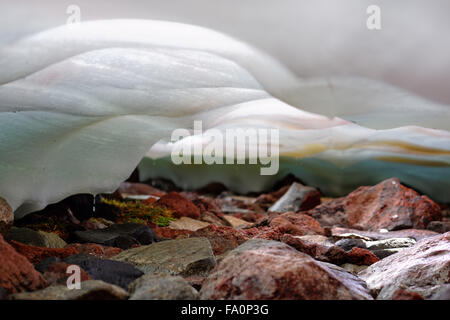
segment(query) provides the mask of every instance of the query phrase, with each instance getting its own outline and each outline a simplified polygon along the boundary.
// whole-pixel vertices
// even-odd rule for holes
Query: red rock
[[[255,202],[263,208],[267,209],[271,206],[278,200],[286,193],[290,186],[291,185],[288,185],[284,186],[278,190],[267,194],[262,194],[257,198]]]
[[[284,233],[288,233],[294,235],[300,235],[316,234],[325,235],[325,230],[321,226],[317,220],[305,214],[301,213],[287,212],[269,219],[269,223],[271,227],[278,228],[280,232]]]
[[[349,251],[347,253],[347,261],[352,264],[359,265],[370,265],[379,261],[380,259],[374,254],[370,251],[366,249],[355,247],[354,247]]]
[[[23,244],[13,240],[11,240],[10,245],[19,253],[28,259],[31,263],[36,264],[49,257],[57,257],[61,259],[72,255],[80,253],[74,248],[48,248],[32,246]]]
[[[261,300],[299,299],[303,300],[373,299],[363,282],[355,276],[336,266],[317,261],[285,244],[277,241],[270,241],[258,239],[254,239],[245,243],[229,253],[224,258],[206,279],[200,291],[200,299]]]
[[[27,258],[17,252],[13,247],[3,240],[3,238],[0,234],[0,287],[8,294],[16,293],[26,291],[32,291],[44,288],[47,286],[47,282],[43,276],[39,272],[35,270],[33,265],[27,260]]]
[[[14,221],[14,214],[13,210],[9,204],[4,199],[0,197],[0,234],[2,235],[6,235],[9,230],[12,226]]]
[[[184,216],[189,217],[197,220],[200,216],[200,210],[190,201],[176,192],[171,192],[161,197],[161,198],[153,204],[157,206],[162,206],[167,208],[173,211],[174,217],[179,218]]]
[[[415,191],[400,184],[398,178],[393,178],[384,181],[374,186],[362,186],[345,197],[335,199],[320,205],[309,211],[308,214],[317,219],[322,226],[338,226],[371,231],[378,231],[381,229],[394,230],[410,228],[424,229],[432,221],[441,219],[441,214],[440,207],[434,202],[426,196],[421,196]]]
[[[395,291],[392,297],[393,300],[424,300],[424,298],[419,294],[415,292],[407,290],[401,289],[397,289],[399,290]]]
[[[98,244],[92,243],[86,243],[82,244],[78,243],[75,243],[65,246],[66,250],[68,248],[73,248],[80,254],[88,254],[96,256],[102,258],[107,259],[118,254],[123,251],[123,250],[119,248],[106,246]]]
[[[68,278],[73,274],[67,273],[67,269],[71,265],[64,262],[55,262],[45,271],[43,275],[49,284],[49,285],[60,284],[66,284]],[[90,276],[84,270],[80,268],[80,278],[81,282],[84,281],[91,280]]]
[[[152,229],[158,238],[167,239],[175,239],[179,237],[187,237],[192,234],[193,234],[193,231],[187,230],[174,229],[167,227],[152,226]]]
[[[231,227],[218,226],[214,225],[210,225],[198,230],[191,234],[190,237],[206,237],[210,242],[215,255],[220,255],[237,247],[241,244],[250,239],[256,238],[270,240],[279,240],[282,234],[276,229],[265,227],[242,229],[235,229]]]
[[[136,183],[124,182],[119,186],[118,190],[120,194],[141,195],[149,195],[159,197],[163,196],[166,193],[162,191],[149,185],[141,183]]]

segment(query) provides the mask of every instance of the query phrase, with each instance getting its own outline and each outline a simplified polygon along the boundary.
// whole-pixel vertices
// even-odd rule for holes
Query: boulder
[[[426,196],[421,196],[415,191],[400,184],[399,179],[393,178],[384,181],[372,187],[362,186],[345,197],[335,199],[322,204],[307,212],[308,214],[317,219],[322,226],[338,226],[371,231],[379,231],[380,229],[395,230],[412,228],[423,229],[432,221],[441,220],[441,210],[439,206]]]
[[[81,231],[76,231],[74,234],[75,239],[83,243],[95,243],[107,246],[115,247],[123,249],[127,249],[135,245],[146,245],[158,241],[153,231],[147,226],[143,224],[133,223],[125,223],[123,224],[115,224],[105,229]]]
[[[167,240],[145,246],[135,248],[124,251],[112,258],[113,260],[131,263],[146,273],[151,273],[169,275],[180,275],[184,276],[201,275],[206,275],[216,266],[216,261],[209,241],[205,238],[186,238],[188,239]]]
[[[77,265],[87,272],[92,279],[97,280],[101,280],[105,282],[119,286],[126,289],[131,282],[143,275],[143,272],[128,263],[105,259],[98,258],[91,255],[82,254],[78,255],[73,255],[63,260],[63,262],[73,265]]]
[[[378,295],[378,299],[392,299],[394,292],[400,289],[407,289],[415,292],[419,294],[424,298],[428,298],[438,291],[443,284],[450,282],[450,232],[427,238],[417,242],[414,246],[404,249],[400,252],[389,256],[365,269],[359,273],[359,277],[367,282],[368,287],[376,294]]]
[[[180,276],[165,276],[148,274],[139,278],[129,285],[129,290],[131,294],[130,300],[194,300],[198,299],[198,292],[184,279]]]
[[[280,215],[275,216],[269,219],[269,225],[274,228],[278,228],[281,233],[287,233],[300,236],[311,234],[315,234],[324,235],[325,231],[321,226],[317,220],[305,214],[301,213],[287,212]]]
[[[173,191],[163,196],[153,204],[156,206],[161,206],[166,208],[172,211],[174,217],[179,218],[183,217],[183,216],[191,218],[196,219],[200,218],[200,211],[198,207],[189,200],[184,197],[178,193]]]
[[[39,272],[35,270],[32,264],[27,259],[27,258],[17,252],[13,247],[3,240],[3,238],[0,234],[0,288],[2,288],[4,293],[9,294],[27,291],[37,290],[47,286],[47,282]]]
[[[227,254],[221,262],[208,277],[205,281],[200,291],[200,299],[243,299],[248,300],[271,299],[306,299],[310,300],[333,299],[372,299],[363,281],[339,267],[329,264],[317,261],[310,257],[281,242],[257,239],[253,239],[246,242]]]
[[[275,212],[283,213],[292,211],[293,212],[303,211],[311,209],[320,204],[320,193],[314,188],[305,186],[299,183],[294,182],[289,188],[286,193],[268,209],[268,211]]]
[[[120,287],[97,280],[91,280],[87,281],[81,282],[81,289],[70,289],[65,285],[59,285],[51,286],[45,289],[32,292],[14,294],[9,297],[12,300],[126,300],[129,296],[128,292],[121,288]]]
[[[42,231],[37,231],[27,228],[22,228],[12,227],[11,229],[5,237],[6,241],[14,240],[21,243],[33,246],[51,248],[63,248],[68,244],[56,234]]]

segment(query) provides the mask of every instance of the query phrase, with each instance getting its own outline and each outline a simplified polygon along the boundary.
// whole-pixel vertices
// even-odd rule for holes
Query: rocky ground
[[[248,196],[237,196],[220,185],[211,185],[195,192],[184,192],[165,181],[153,181],[146,184],[125,181],[115,193],[94,197],[87,195],[77,195],[13,222],[13,213],[7,202],[0,198],[0,299],[211,299],[395,299],[399,300],[450,299],[450,209],[406,187],[393,177],[374,186],[363,186],[343,198],[323,198],[318,190],[303,185],[293,179],[287,179],[273,192]],[[66,273],[72,264],[81,267],[81,289],[69,289],[66,284],[72,273]]]

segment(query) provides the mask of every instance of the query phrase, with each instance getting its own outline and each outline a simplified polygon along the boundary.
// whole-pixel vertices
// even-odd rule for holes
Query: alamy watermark
[[[194,125],[193,136],[188,129],[179,128],[173,131],[170,139],[174,143],[171,154],[171,159],[173,163],[177,165],[184,164],[205,164],[209,165],[216,164],[221,165],[246,164],[261,165],[260,172],[261,175],[275,175],[279,169],[279,129],[255,128],[230,128],[223,131],[216,129],[210,129],[203,132],[201,121],[194,121]]]

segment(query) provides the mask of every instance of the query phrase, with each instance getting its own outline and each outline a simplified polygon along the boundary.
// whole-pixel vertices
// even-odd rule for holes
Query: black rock
[[[129,284],[144,274],[144,273],[132,265],[127,263],[99,258],[91,255],[83,254],[79,254],[70,256],[62,260],[64,262],[77,265],[87,272],[93,280],[99,280],[122,287],[122,288],[127,289]]]
[[[6,300],[7,298],[7,293],[5,289],[1,287],[0,288],[0,300]]]
[[[341,239],[335,243],[335,245],[347,251],[351,250],[354,246],[355,247],[366,249],[366,245],[364,241],[360,239]]]
[[[84,243],[95,243],[125,249],[129,249],[133,244],[142,245],[150,244],[158,240],[153,231],[148,226],[141,224],[127,223],[125,224],[115,224],[108,228],[99,230],[75,231],[74,236],[75,240]]]
[[[432,221],[427,225],[427,229],[433,231],[440,233],[445,233],[449,231],[450,231],[450,221]]]

